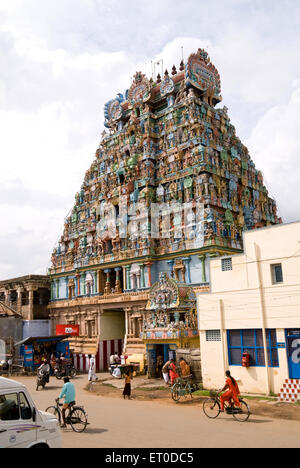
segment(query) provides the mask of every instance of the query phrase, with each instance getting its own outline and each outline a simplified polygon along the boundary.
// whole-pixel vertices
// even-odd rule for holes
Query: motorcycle
[[[49,374],[44,372],[38,372],[37,377],[37,384],[36,391],[40,390],[39,389],[39,387],[42,387],[44,389],[47,383],[49,383]]]
[[[68,365],[64,367],[56,367],[54,370],[54,374],[57,380],[60,380],[65,377],[71,377],[73,380],[76,376],[76,370],[74,366],[72,365]]]

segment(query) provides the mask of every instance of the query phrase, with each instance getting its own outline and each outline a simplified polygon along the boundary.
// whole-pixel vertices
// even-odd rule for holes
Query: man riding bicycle
[[[60,399],[64,397],[64,403],[62,409],[62,413],[63,423],[60,427],[65,428],[67,427],[66,422],[66,410],[71,408],[70,407],[75,404],[75,387],[68,377],[64,378],[64,386],[59,396],[56,400],[58,403]]]
[[[220,396],[221,412],[224,412],[225,402],[230,402],[233,409],[234,403],[239,409],[240,405],[241,407],[239,399],[240,391],[238,385],[236,381],[231,375],[230,371],[226,371],[226,383],[224,387],[220,392],[220,393],[225,392],[224,394]]]

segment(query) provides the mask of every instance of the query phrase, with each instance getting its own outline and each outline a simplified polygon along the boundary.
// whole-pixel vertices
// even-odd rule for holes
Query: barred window
[[[221,334],[220,330],[207,330],[206,333],[206,341],[209,342],[216,342],[221,341]]]
[[[232,269],[232,258],[224,258],[226,259],[222,259],[222,270],[223,272],[227,271],[231,271]]]
[[[265,367],[266,363],[263,342],[263,337],[262,330],[228,330],[228,337],[229,364],[233,366],[241,366],[243,353],[247,352],[250,356],[250,365],[254,367]],[[268,365],[270,367],[279,367],[278,348],[276,331],[275,329],[266,330],[267,343]]]

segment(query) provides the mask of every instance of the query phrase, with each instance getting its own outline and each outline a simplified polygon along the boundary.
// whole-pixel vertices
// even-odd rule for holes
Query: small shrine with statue
[[[150,376],[156,376],[156,369],[159,356],[163,357],[164,362],[168,361],[173,354],[174,356],[177,349],[188,348],[190,349],[199,348],[199,336],[197,319],[196,298],[193,288],[189,285],[178,281],[170,277],[165,273],[161,273],[159,281],[152,286],[149,293],[149,299],[144,317],[143,330],[142,337],[145,344],[148,356],[148,372]]]

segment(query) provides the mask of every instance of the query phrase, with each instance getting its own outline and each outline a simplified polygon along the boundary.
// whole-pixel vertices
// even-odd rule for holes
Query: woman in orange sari
[[[240,391],[238,385],[236,381],[231,375],[230,371],[226,371],[226,384],[222,390],[220,391],[224,393],[227,389],[227,392],[220,396],[221,410],[223,413],[224,411],[224,406],[225,402],[229,402],[233,401],[236,406],[236,407],[240,407],[240,403],[239,399]]]
[[[171,359],[169,367],[170,378],[171,380],[171,385],[173,385],[175,381],[175,379],[179,378],[179,374],[177,372],[176,364],[174,359]]]

